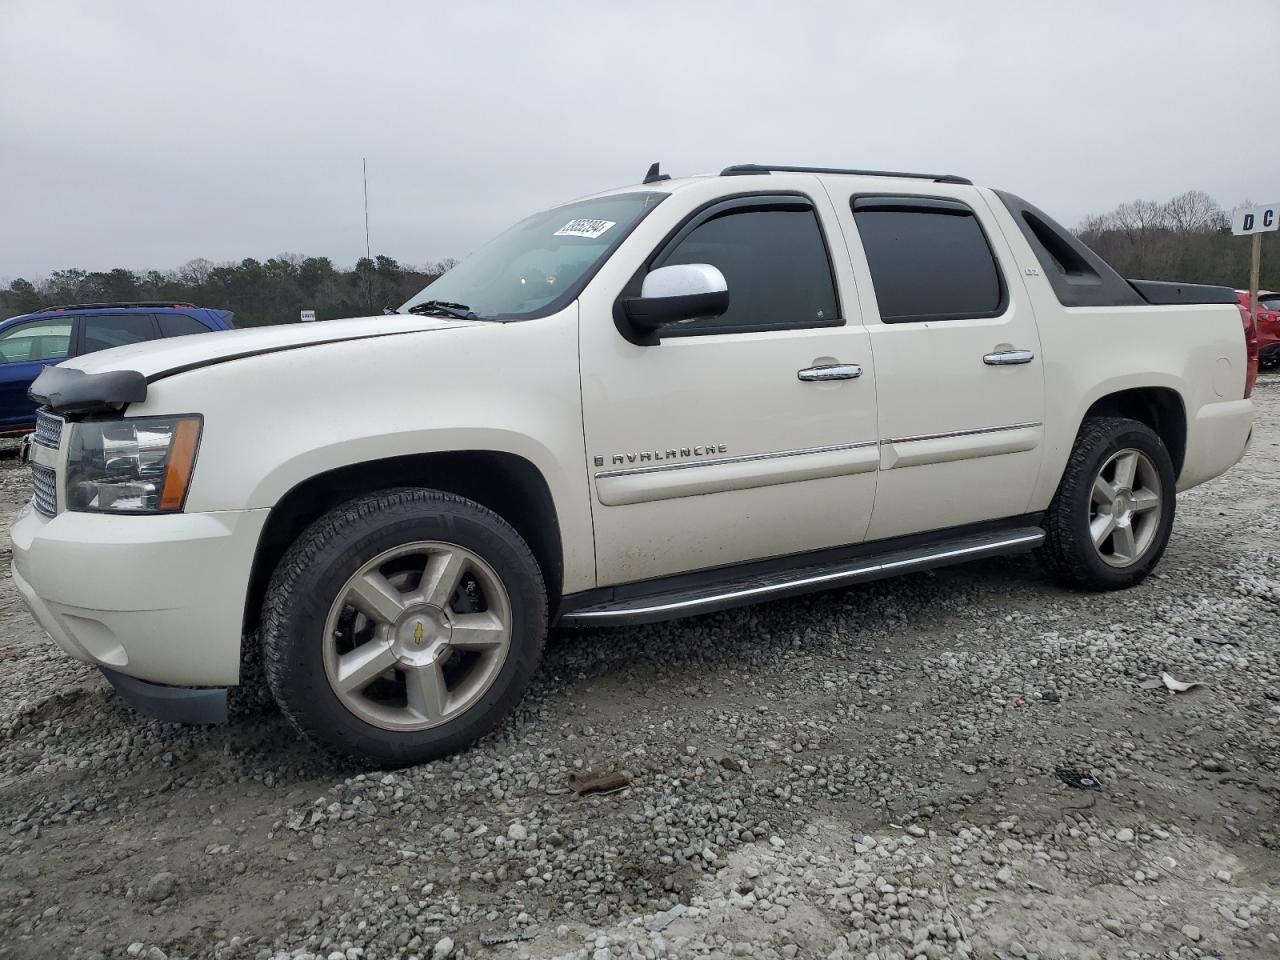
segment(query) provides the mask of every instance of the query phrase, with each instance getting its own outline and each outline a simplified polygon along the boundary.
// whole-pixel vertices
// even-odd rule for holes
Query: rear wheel
[[[1140,583],[1160,559],[1167,545],[1174,517],[1176,480],[1171,458],[1161,438],[1145,424],[1118,417],[1090,418],[1082,427],[1045,521],[1046,539],[1038,554],[1048,570],[1073,585],[1100,590],[1121,589]]]
[[[268,682],[285,715],[308,737],[337,752],[391,766],[423,762],[463,748],[496,726],[523,694],[540,658],[546,627],[546,598],[540,571],[526,544],[504,520],[472,501],[430,490],[400,489],[357,499],[332,510],[304,532],[282,561],[272,581],[264,608],[263,650]]]

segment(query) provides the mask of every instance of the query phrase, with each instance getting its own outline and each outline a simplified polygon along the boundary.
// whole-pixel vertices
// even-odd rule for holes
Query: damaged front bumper
[[[248,578],[261,529],[269,510],[140,516],[119,516],[64,511],[49,519],[27,505],[11,527],[14,585],[40,624],[67,654],[102,669],[121,693],[140,701],[140,709],[155,714],[156,704],[192,698],[152,691],[229,687],[239,683],[241,639]],[[121,676],[144,686],[121,686]]]
[[[121,699],[143,715],[164,721],[195,725],[208,725],[224,723],[227,719],[227,688],[194,688],[176,687],[147,682],[107,668],[99,668]]]

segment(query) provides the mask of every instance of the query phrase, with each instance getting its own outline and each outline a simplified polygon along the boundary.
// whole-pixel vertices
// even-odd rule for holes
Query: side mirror
[[[730,304],[727,282],[719,269],[709,264],[681,264],[661,267],[645,275],[640,296],[623,299],[622,304],[627,320],[640,334],[651,334],[666,326],[700,318],[719,316],[726,312]]]

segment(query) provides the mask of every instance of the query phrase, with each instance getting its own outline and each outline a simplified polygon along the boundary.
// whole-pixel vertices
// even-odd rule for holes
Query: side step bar
[[[805,565],[769,573],[734,577],[732,569],[725,571],[725,578],[696,588],[671,589],[564,610],[557,621],[566,626],[600,626],[647,623],[712,612],[764,601],[876,580],[947,565],[998,556],[1028,552],[1042,543],[1046,534],[1040,527],[1026,527],[936,541],[926,546],[892,549],[882,553],[815,565]]]

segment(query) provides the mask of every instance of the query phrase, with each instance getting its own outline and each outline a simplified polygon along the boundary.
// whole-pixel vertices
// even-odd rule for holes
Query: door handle
[[[1008,349],[986,354],[983,358],[984,364],[997,366],[1002,365],[1014,365],[1030,363],[1034,358],[1033,351],[1022,349]]]
[[[809,382],[818,382],[855,379],[862,375],[862,367],[857,364],[824,364],[799,370],[796,375],[800,381]]]

